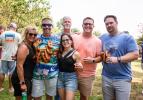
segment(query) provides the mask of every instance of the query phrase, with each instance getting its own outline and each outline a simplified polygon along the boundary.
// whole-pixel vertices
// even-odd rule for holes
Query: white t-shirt
[[[18,33],[14,31],[5,31],[4,33],[0,35],[0,42],[2,46],[2,56],[1,60],[12,61],[12,57],[10,56],[14,56],[16,54],[18,47],[18,46],[21,41],[21,37],[20,33]]]

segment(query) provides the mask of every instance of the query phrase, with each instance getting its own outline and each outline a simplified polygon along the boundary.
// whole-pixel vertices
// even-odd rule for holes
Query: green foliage
[[[56,23],[56,27],[60,30],[64,29],[63,28],[62,23],[63,19],[62,18]]]
[[[49,15],[49,11],[50,7],[49,4],[49,0],[0,0],[0,24],[4,24],[2,25],[6,26],[11,22],[16,22],[18,24],[20,31],[21,29],[21,28],[25,27],[25,26],[33,24],[37,26],[40,26],[41,19],[44,17],[47,17]]]
[[[74,33],[79,32],[81,31],[77,28],[72,28],[72,32]]]
[[[143,35],[137,39],[137,44],[140,45],[141,45],[141,44],[143,41]]]
[[[98,31],[94,31],[93,34],[96,36],[100,36],[102,34]]]

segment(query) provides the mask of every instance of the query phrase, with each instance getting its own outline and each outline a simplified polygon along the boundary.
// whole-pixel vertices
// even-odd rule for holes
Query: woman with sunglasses
[[[16,98],[16,100],[21,100],[22,92],[25,91],[27,92],[27,97],[28,95],[27,99],[29,100],[33,99],[31,98],[32,82],[31,84],[33,69],[35,65],[36,58],[35,57],[36,52],[34,46],[33,47],[33,43],[35,40],[37,35],[37,31],[35,27],[30,26],[26,28],[24,33],[25,37],[23,41],[19,46],[16,57],[17,65],[16,63],[16,68],[12,76],[12,82],[14,89],[14,95]]]
[[[58,89],[58,92],[60,96],[60,99],[63,100],[74,100],[74,96],[75,92],[77,89],[77,76],[76,71],[78,71],[82,70],[82,65],[80,61],[80,57],[78,52],[74,49],[73,45],[73,41],[72,37],[68,34],[62,34],[61,37],[60,45],[60,49],[58,54],[59,68],[58,87],[57,85]]]

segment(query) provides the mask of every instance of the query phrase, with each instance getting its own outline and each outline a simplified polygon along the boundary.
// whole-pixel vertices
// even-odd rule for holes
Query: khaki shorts
[[[94,81],[95,77],[96,76],[92,76],[88,77],[82,77],[78,78],[78,89],[81,95],[82,94],[84,96],[90,96],[92,91]]]

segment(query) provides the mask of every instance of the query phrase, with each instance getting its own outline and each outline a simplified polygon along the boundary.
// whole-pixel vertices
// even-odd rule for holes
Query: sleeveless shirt
[[[58,60],[59,66],[59,71],[62,72],[75,72],[74,67],[75,62],[77,62],[72,58],[74,57],[72,57],[75,51],[74,49],[70,50],[65,56],[61,56]]]
[[[36,51],[34,46],[29,46],[29,45],[25,43],[25,44],[28,48],[29,49],[29,53],[26,58],[23,66],[24,74],[24,78],[32,79],[33,71],[34,67],[36,64],[35,60],[36,62],[35,54],[36,56]],[[14,72],[13,73],[12,77],[14,78],[18,78],[17,69],[17,67],[16,67]]]

